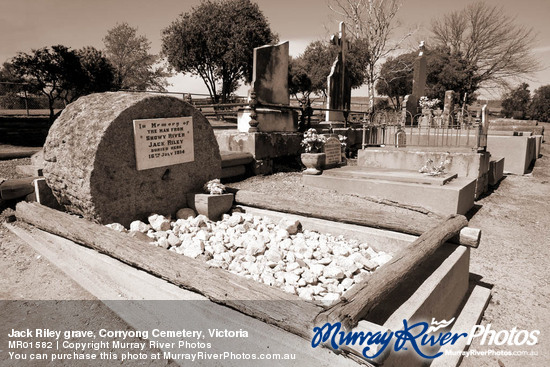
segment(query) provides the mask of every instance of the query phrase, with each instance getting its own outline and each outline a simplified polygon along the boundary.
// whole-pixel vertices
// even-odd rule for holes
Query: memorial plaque
[[[137,170],[143,170],[195,161],[194,160],[193,123],[192,117],[177,117],[175,118],[147,119],[133,120],[134,128],[135,151]]]
[[[339,165],[341,162],[341,145],[340,140],[334,137],[329,137],[325,143],[324,147],[324,151],[326,155],[326,160],[325,167],[333,167]]]

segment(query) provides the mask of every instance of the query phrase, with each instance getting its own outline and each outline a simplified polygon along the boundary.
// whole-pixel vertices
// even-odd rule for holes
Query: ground
[[[479,340],[471,346],[470,350],[521,351],[536,352],[539,356],[508,356],[502,355],[470,356],[464,359],[461,365],[466,367],[503,366],[550,366],[550,273],[548,269],[549,262],[550,224],[550,143],[542,145],[541,157],[530,174],[523,176],[507,175],[499,186],[476,203],[476,210],[470,214],[470,227],[482,228],[482,239],[480,247],[472,251],[470,271],[480,277],[482,282],[492,286],[492,297],[481,322],[485,326],[491,324],[491,330],[540,330],[537,346],[481,346]],[[28,246],[4,228],[0,226],[0,268],[3,276],[0,282],[0,300],[54,300],[63,299],[86,300],[94,298],[52,265],[43,259]],[[364,205],[365,199],[329,192],[318,191],[302,187],[299,174],[294,173],[281,173],[272,176],[252,178],[233,186],[284,195],[288,198],[312,195],[311,200],[319,200],[319,194],[327,195],[353,210],[353,205]],[[93,303],[82,313],[75,309],[72,316],[80,321],[84,330],[89,318],[107,318],[108,322],[124,329],[123,323],[114,314]],[[11,178],[16,176],[15,165],[28,163],[28,159],[0,161],[0,177]],[[0,311],[1,317],[6,317],[10,307],[3,307]],[[28,317],[43,318],[49,315],[34,313]],[[3,213],[1,220],[9,216],[9,210]],[[547,132],[550,125],[546,124]]]

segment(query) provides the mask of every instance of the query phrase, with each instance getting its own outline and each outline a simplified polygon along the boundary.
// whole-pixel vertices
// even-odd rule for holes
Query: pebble
[[[206,262],[209,266],[226,270],[268,285],[278,287],[289,293],[296,294],[305,300],[314,300],[329,304],[340,298],[344,292],[367,277],[371,271],[391,260],[391,255],[383,252],[377,252],[367,244],[352,240],[302,229],[300,221],[284,218],[275,225],[267,218],[255,216],[238,211],[223,215],[221,221],[213,222],[203,215],[197,215],[191,208],[183,208],[176,213],[177,220],[173,222],[161,215],[154,214],[148,217],[150,225],[139,221],[132,222],[130,226],[130,235],[183,255]],[[108,226],[116,230],[123,231],[118,224],[114,223]]]
[[[135,231],[145,233],[147,233],[150,228],[151,230],[151,226],[141,221],[137,220],[132,222],[131,222],[129,230],[131,231]]]
[[[128,232],[124,226],[122,224],[118,223],[110,223],[112,224],[107,224],[106,226],[119,232]]]
[[[183,209],[179,209],[176,213],[176,218],[179,219],[183,219],[185,220],[189,218],[190,217],[194,217],[196,216],[196,212],[193,209],[189,208],[181,208]]]
[[[148,218],[149,223],[154,230],[157,231],[166,231],[171,228],[171,223],[169,219],[161,215],[155,214],[151,214]]]

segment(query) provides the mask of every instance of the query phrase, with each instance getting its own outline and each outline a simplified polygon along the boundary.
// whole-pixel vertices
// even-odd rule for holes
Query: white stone
[[[145,223],[138,220],[131,222],[130,227],[130,231],[136,231],[144,233],[147,233],[151,227],[150,225],[146,224]]]
[[[354,280],[350,278],[346,278],[342,280],[341,284],[346,290],[350,288],[354,283]]]
[[[350,253],[350,249],[344,246],[340,245],[341,246],[337,246],[333,247],[332,251],[335,256],[348,256]]]
[[[300,276],[293,273],[286,273],[284,277],[286,283],[291,285],[295,286],[300,278]]]
[[[171,228],[171,223],[169,219],[161,215],[155,214],[153,214],[148,217],[148,220],[152,228],[157,231],[166,231]]]
[[[310,264],[309,269],[313,275],[317,278],[323,274],[323,271],[325,267],[321,264]]]
[[[195,258],[203,253],[204,249],[204,242],[201,240],[193,240],[191,244],[185,246],[183,254],[188,257]]]
[[[283,288],[284,291],[292,294],[296,294],[296,287],[286,284],[288,285],[284,285]]]
[[[375,257],[379,254],[369,246],[369,247],[366,248],[366,252],[369,256],[370,258]]]
[[[171,247],[172,246],[179,246],[181,243],[181,241],[179,237],[173,233],[170,233],[168,236],[167,240]]]
[[[157,240],[158,247],[166,248],[166,249],[170,247],[170,243],[169,245],[167,238],[163,237],[162,237]]]
[[[247,253],[253,255],[257,256],[255,255],[263,254],[266,250],[266,246],[264,242],[259,240],[255,240],[257,241],[251,242],[249,243],[246,248]]]
[[[298,233],[300,228],[301,228],[301,224],[298,220],[294,220],[286,218],[284,218],[279,222],[278,227],[285,230],[290,234],[288,235],[294,235]]]
[[[289,262],[287,265],[286,269],[289,273],[290,272],[301,267],[300,266],[297,262]]]
[[[314,275],[312,271],[308,269],[307,269],[301,274],[301,278],[309,284],[313,284],[317,282],[318,278],[318,277]]]
[[[196,212],[193,209],[189,208],[181,208],[183,209],[179,209],[176,213],[176,218],[179,219],[183,219],[185,220],[191,217],[195,217],[196,216]]]
[[[203,228],[196,233],[195,238],[203,241],[207,241],[210,237],[210,234],[206,231]]]
[[[345,275],[343,270],[341,267],[334,265],[329,265],[323,270],[323,274],[326,278],[343,279]]]
[[[300,297],[307,300],[312,300],[313,298],[314,291],[311,287],[307,287],[305,288],[300,288],[298,291],[298,293],[299,297]]]
[[[128,232],[124,226],[122,224],[118,223],[110,223],[112,224],[108,224],[105,226],[115,230],[119,232]]]
[[[381,266],[385,264],[392,259],[392,256],[388,254],[381,251],[381,252],[378,253],[378,255],[372,258],[371,257],[371,261]]]
[[[277,262],[281,261],[282,257],[281,253],[279,251],[271,249],[270,249],[265,252],[265,258],[269,261],[273,262]]]

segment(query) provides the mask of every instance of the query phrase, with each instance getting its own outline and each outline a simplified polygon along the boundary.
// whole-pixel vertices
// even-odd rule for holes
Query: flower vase
[[[325,164],[326,158],[326,153],[302,153],[301,156],[301,160],[304,165],[307,169],[302,173],[313,175],[318,175],[322,173],[322,169]]]

